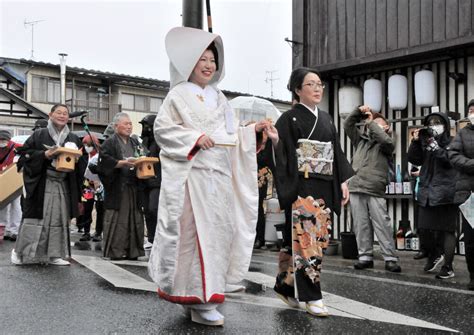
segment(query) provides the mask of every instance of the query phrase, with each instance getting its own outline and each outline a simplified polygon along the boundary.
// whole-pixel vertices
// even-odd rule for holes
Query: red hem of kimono
[[[204,134],[203,134],[196,140],[195,144],[188,154],[187,159],[187,160],[191,160],[196,154],[200,149],[201,148],[197,146],[197,144],[202,137],[206,135]]]
[[[158,289],[158,293],[159,297],[170,302],[180,304],[186,305],[187,304],[201,304],[205,303],[198,297],[194,296],[173,296],[166,293],[159,288]],[[222,294],[213,294],[207,303],[223,303],[226,297]]]

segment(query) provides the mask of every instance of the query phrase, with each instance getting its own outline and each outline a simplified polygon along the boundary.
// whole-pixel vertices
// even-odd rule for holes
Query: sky
[[[182,0],[99,0],[95,1],[78,0],[45,1],[39,0],[0,0],[0,56],[31,59],[31,26],[23,23],[44,20],[34,25],[34,60],[59,64],[59,53],[68,53],[67,65],[95,70],[112,72],[161,80],[169,80],[169,64],[164,45],[165,35],[173,27],[182,25]],[[291,97],[285,87],[291,71],[291,48],[283,38],[291,38],[291,0],[210,0],[213,23],[213,32],[223,36],[226,62],[226,77],[219,85],[220,89],[271,97],[270,74],[266,71],[273,71],[273,98],[289,101]],[[204,29],[207,29],[207,20],[203,19]]]

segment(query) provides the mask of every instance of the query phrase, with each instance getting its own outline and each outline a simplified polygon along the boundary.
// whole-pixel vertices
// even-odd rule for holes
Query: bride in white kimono
[[[225,283],[236,283],[242,280],[249,267],[254,240],[258,210],[258,197],[256,152],[261,143],[257,143],[263,131],[274,143],[278,143],[278,133],[268,120],[245,127],[238,127],[238,120],[224,95],[216,86],[224,76],[224,57],[222,39],[217,35],[193,28],[178,27],[171,30],[166,37],[166,48],[170,61],[171,88],[155,120],[154,129],[155,138],[161,149],[162,183],[159,203],[157,228],[148,266],[150,276],[159,285],[158,293],[160,297],[174,303],[186,305],[193,321],[209,325],[222,325],[225,319],[215,308],[224,301]]]

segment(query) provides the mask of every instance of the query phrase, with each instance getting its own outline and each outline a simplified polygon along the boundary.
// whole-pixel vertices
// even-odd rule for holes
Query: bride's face
[[[214,55],[211,50],[206,50],[201,56],[193,70],[189,80],[190,81],[202,87],[203,88],[210,82],[214,75],[216,71],[216,63]]]

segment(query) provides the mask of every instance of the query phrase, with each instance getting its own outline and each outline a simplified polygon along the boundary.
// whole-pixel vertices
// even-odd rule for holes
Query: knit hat
[[[474,106],[474,99],[471,99],[469,102],[467,107],[468,109],[472,106]]]
[[[0,139],[4,140],[8,140],[8,142],[11,138],[11,133],[7,130],[0,130]]]

